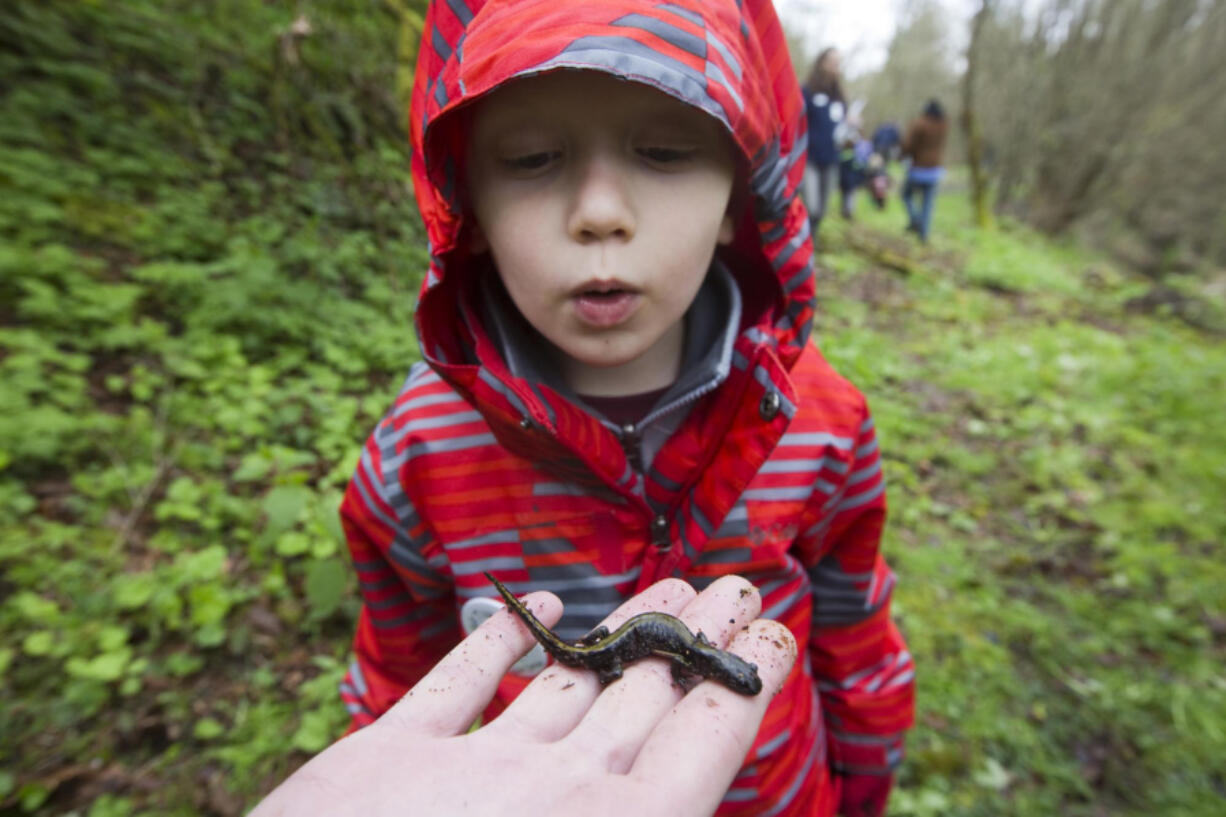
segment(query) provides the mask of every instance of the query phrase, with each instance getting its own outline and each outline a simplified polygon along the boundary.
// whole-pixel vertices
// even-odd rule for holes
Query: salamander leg
[[[620,663],[616,663],[610,666],[597,669],[599,683],[603,686],[621,678],[623,674],[623,670]]]
[[[716,646],[710,641],[701,630],[697,632],[695,637],[697,642],[701,645],[711,647]]]
[[[655,651],[654,654],[669,661],[670,665],[670,671],[674,680],[680,685],[685,687],[687,676],[692,676],[698,674],[692,663],[684,654],[659,651]]]
[[[579,639],[578,643],[584,646],[592,646],[608,636],[610,632],[607,626],[601,625],[595,628]]]

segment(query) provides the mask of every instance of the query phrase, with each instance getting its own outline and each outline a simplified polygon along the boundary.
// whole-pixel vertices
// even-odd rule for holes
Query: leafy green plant
[[[117,5],[53,2],[0,10],[0,67],[11,81],[0,94],[0,367],[0,567],[6,578],[0,597],[0,689],[14,705],[0,716],[0,811],[81,815],[235,813],[266,781],[341,733],[346,715],[334,703],[356,596],[335,513],[356,449],[416,357],[410,310],[426,257],[411,196],[401,102],[394,96],[397,48],[386,27],[409,13],[369,3],[325,0],[297,10],[258,3],[168,4],[142,1]],[[137,769],[162,781],[152,790],[124,782]],[[230,782],[194,786],[221,762]],[[289,32],[297,13],[311,24],[307,37]]]

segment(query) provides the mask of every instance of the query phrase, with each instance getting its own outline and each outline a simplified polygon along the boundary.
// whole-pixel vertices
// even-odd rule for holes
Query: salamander
[[[567,643],[546,627],[495,577],[486,572],[485,577],[490,580],[513,612],[522,620],[545,650],[560,664],[595,671],[602,686],[618,679],[623,675],[623,664],[653,655],[669,659],[673,678],[683,684],[685,676],[700,676],[717,682],[740,694],[755,696],[763,689],[756,665],[715,647],[700,630],[696,635],[677,617],[661,612],[645,612],[632,617],[611,633],[606,626],[601,625],[573,644]]]

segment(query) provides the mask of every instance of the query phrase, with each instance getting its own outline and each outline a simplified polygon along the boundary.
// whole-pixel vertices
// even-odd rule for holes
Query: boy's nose
[[[611,238],[629,240],[635,233],[636,221],[625,172],[612,157],[595,155],[577,164],[572,206],[568,218],[567,229],[572,238],[581,243],[590,243]]]

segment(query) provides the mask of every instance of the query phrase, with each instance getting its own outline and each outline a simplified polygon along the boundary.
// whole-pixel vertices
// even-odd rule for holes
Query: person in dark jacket
[[[803,89],[808,129],[808,158],[802,191],[810,216],[812,231],[816,234],[834,189],[839,180],[840,148],[838,136],[846,115],[846,101],[841,80],[840,53],[832,47],[822,51],[814,61]]]
[[[902,198],[908,214],[907,230],[915,233],[925,244],[928,239],[936,190],[944,172],[943,156],[948,130],[948,124],[944,110],[938,100],[930,99],[923,110],[922,114],[911,122],[902,142],[902,157],[911,159],[902,191]]]
[[[873,154],[871,143],[860,135],[852,126],[848,131],[839,154],[839,184],[841,196],[841,213],[844,219],[852,220],[853,216],[855,191],[862,186],[867,186],[870,179],[870,160]]]
[[[873,151],[879,156],[886,165],[890,162],[898,159],[902,134],[900,129],[894,122],[883,122],[873,132],[871,139]]]

